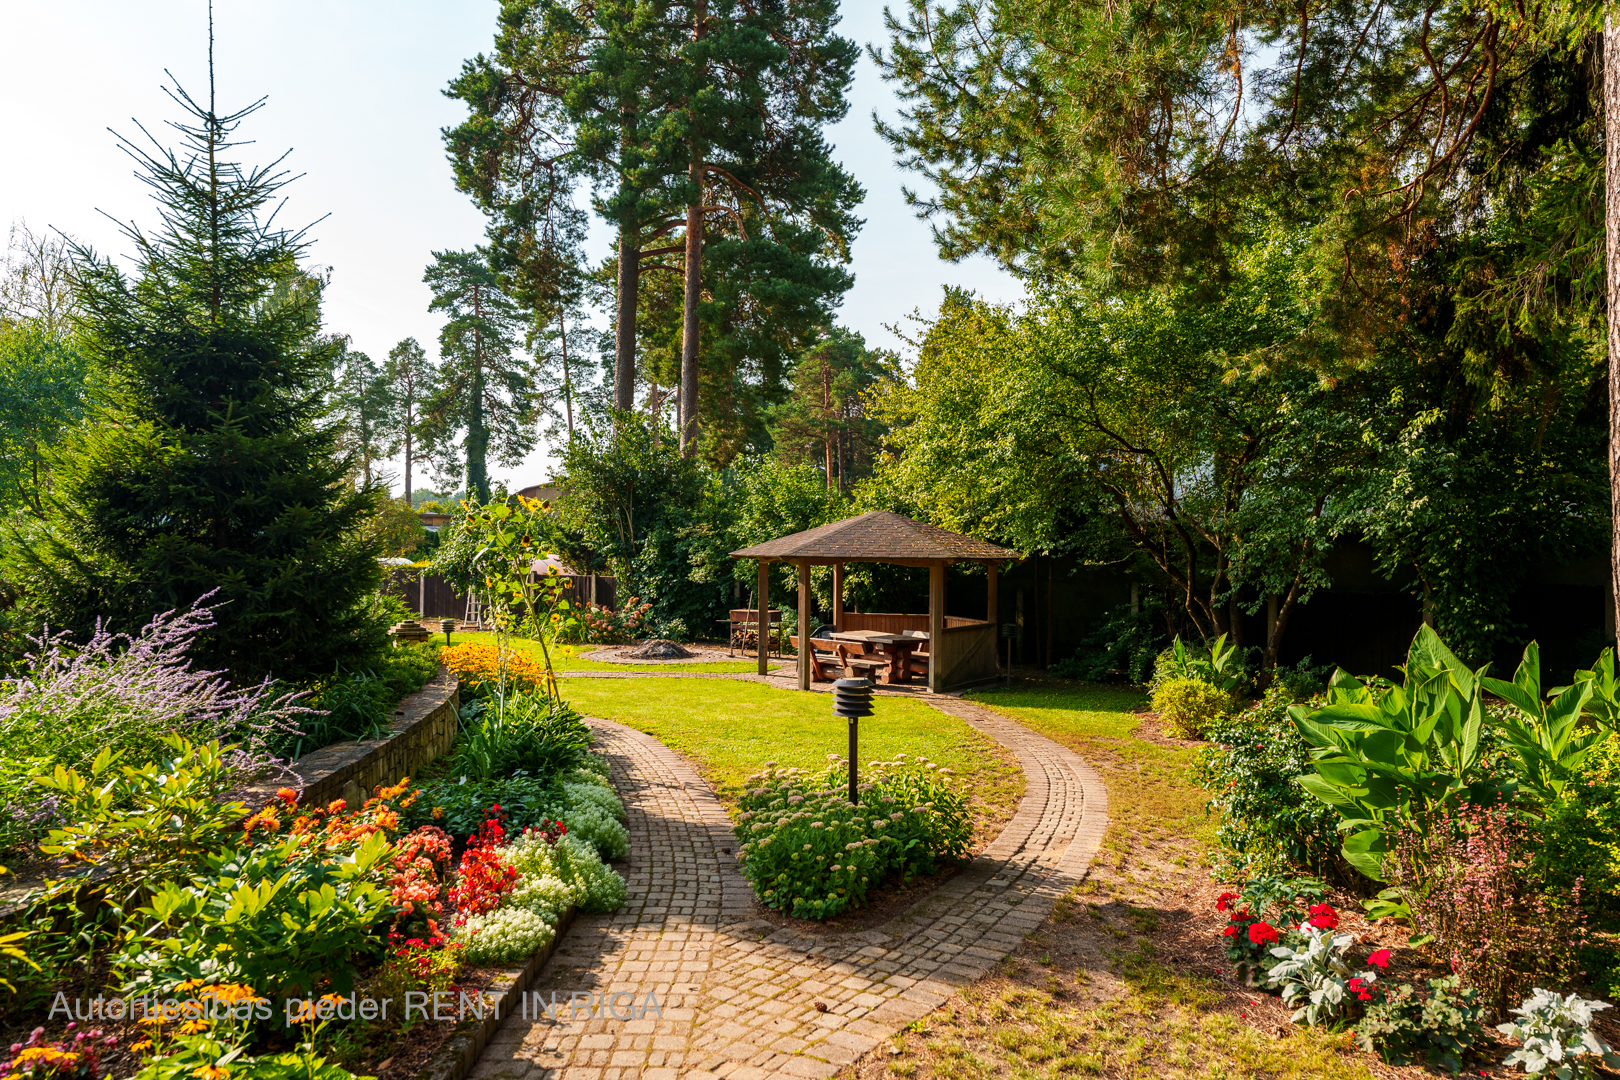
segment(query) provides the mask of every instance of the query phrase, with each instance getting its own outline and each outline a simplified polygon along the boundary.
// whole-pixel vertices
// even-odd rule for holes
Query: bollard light
[[[451,643],[451,635],[456,625],[456,620],[452,618],[441,618],[440,623],[441,629],[446,637],[446,642],[447,648]]]
[[[833,682],[834,714],[848,719],[848,732],[849,799],[852,804],[858,803],[858,756],[858,718],[872,714],[872,684],[869,679],[840,679]]]

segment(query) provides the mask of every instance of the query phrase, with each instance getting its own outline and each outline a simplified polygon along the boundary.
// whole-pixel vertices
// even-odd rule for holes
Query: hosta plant
[[[1612,1007],[1606,1001],[1581,999],[1576,993],[1565,996],[1536,987],[1532,995],[1510,1013],[1519,1020],[1498,1025],[1498,1031],[1521,1042],[1522,1046],[1503,1059],[1506,1066],[1523,1066],[1527,1074],[1569,1080],[1592,1075],[1597,1064],[1613,1067],[1620,1066],[1620,1058],[1592,1028],[1595,1013]]]

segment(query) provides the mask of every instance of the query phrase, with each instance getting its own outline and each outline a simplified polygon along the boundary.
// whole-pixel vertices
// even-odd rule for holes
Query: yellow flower
[[[202,1080],[225,1080],[230,1074],[228,1068],[208,1063],[193,1070],[192,1075]]]
[[[444,813],[444,808],[441,806],[435,806],[432,810],[432,816],[434,820],[441,820]]]
[[[131,1045],[130,1049],[135,1052],[143,1052],[152,1049],[154,1044],[149,1040],[142,1040]]]
[[[182,1024],[178,1030],[180,1034],[193,1034],[202,1032],[208,1030],[210,1026],[208,1021],[201,1019],[193,1019]]]
[[[186,992],[206,985],[205,980],[198,979],[184,981],[176,987],[177,991],[182,992]]]

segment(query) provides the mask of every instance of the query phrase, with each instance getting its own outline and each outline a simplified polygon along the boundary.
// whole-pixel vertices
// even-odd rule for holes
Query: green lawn
[[[1154,744],[1134,737],[1140,720],[1133,711],[1147,707],[1146,693],[1139,689],[1094,686],[1063,681],[973,692],[970,697],[1075,750],[1104,776],[1110,793],[1111,840],[1126,845],[1139,833],[1175,835],[1207,842],[1213,840],[1213,825],[1203,810],[1208,795],[1187,781],[1186,774],[1194,754],[1191,750]]]
[[[733,802],[749,777],[771,760],[783,766],[818,769],[826,765],[827,755],[847,752],[848,722],[831,714],[832,696],[740,681],[659,679],[612,680],[576,679],[563,684],[566,697],[583,714],[617,721],[653,735],[694,762],[724,800]],[[1010,817],[1025,787],[1022,772],[1012,754],[959,719],[940,712],[916,700],[878,696],[873,715],[859,724],[861,761],[887,760],[900,753],[925,758],[956,771],[969,787],[981,826],[988,831]]]
[[[552,650],[552,663],[556,671],[700,672],[741,673],[757,671],[757,660],[680,664],[648,664],[642,665],[609,663],[582,659],[579,654],[592,652],[605,646],[587,644],[554,646]],[[494,644],[495,634],[487,632],[454,633],[449,637],[452,645],[473,642]],[[541,660],[539,643],[521,638],[512,638],[511,643],[512,649],[532,656],[537,663]],[[442,635],[436,635],[434,641],[442,641]],[[772,664],[780,662],[772,658]]]

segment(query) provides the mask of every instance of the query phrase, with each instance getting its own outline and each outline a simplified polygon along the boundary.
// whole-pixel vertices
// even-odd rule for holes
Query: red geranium
[[[1346,988],[1359,999],[1364,1002],[1372,1001],[1373,996],[1372,989],[1373,985],[1360,978],[1356,977],[1349,980]]]
[[[1230,901],[1239,899],[1239,895],[1231,892],[1224,892],[1218,898],[1216,907],[1218,911],[1227,911],[1230,905]]]
[[[1391,958],[1391,953],[1389,949],[1380,949],[1369,955],[1367,962],[1374,967],[1383,968],[1388,968]]]
[[[1235,937],[1238,933],[1238,928],[1234,925],[1229,925],[1223,932],[1223,936],[1228,937]]]
[[[1248,929],[1248,937],[1251,943],[1258,946],[1267,944],[1276,943],[1279,939],[1278,930],[1263,921],[1252,924]]]
[[[1329,904],[1323,903],[1310,906],[1308,923],[1315,928],[1325,930],[1333,930],[1339,927],[1339,915]]]

